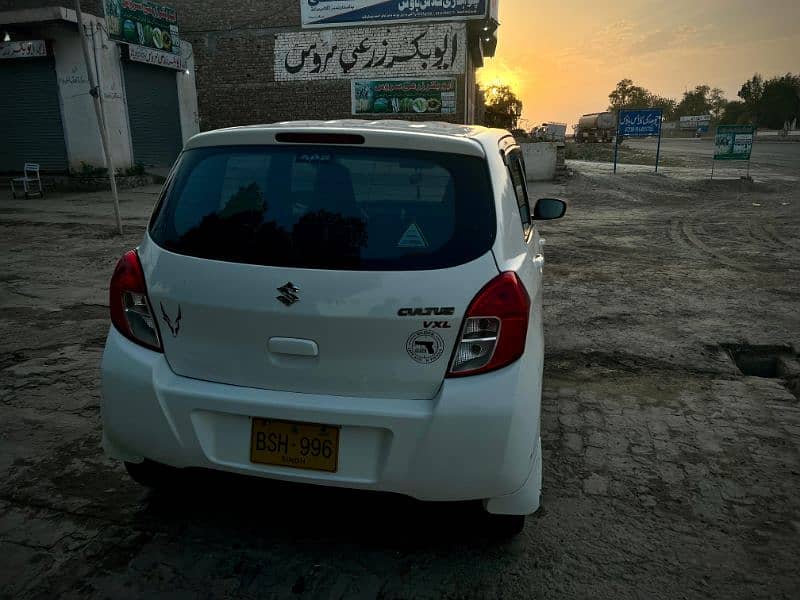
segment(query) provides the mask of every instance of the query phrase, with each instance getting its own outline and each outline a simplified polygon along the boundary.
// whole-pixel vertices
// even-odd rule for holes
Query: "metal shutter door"
[[[170,167],[182,149],[182,141],[176,77],[176,71],[139,63],[124,61],[125,89],[133,149],[134,161],[149,166]]]
[[[0,172],[22,172],[25,162],[39,163],[43,170],[64,172],[68,170],[67,154],[62,124],[57,82],[53,59],[0,60]]]

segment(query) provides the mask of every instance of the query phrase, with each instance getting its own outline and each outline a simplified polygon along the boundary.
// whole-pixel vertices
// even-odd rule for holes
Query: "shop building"
[[[181,36],[192,43],[198,91],[201,129],[300,119],[397,118],[473,123],[476,117],[476,69],[496,50],[498,29],[496,0],[260,0],[241,0],[224,3],[212,0],[172,0],[181,18]]]
[[[5,1],[0,6],[0,172],[20,172],[25,161],[39,163],[44,171],[55,172],[80,171],[84,164],[99,167],[106,166],[73,2]],[[113,160],[116,167],[127,168],[139,163],[148,166],[169,167],[187,139],[199,131],[196,88],[191,44],[174,36],[180,51],[168,52],[144,45],[123,43],[110,38],[102,1],[83,0],[83,31],[88,37],[91,68],[98,78]]]

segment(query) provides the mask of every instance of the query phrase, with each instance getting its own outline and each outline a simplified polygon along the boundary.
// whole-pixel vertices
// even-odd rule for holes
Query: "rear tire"
[[[125,462],[125,467],[130,477],[137,483],[142,486],[154,489],[163,489],[174,485],[178,474],[178,469],[148,460],[145,460],[141,463],[137,463]]]
[[[526,515],[500,515],[490,514],[488,520],[488,528],[490,533],[494,536],[500,538],[511,538],[521,533],[524,528],[526,520]]]

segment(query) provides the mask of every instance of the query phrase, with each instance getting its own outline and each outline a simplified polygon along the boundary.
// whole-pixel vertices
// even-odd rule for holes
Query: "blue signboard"
[[[302,27],[328,27],[394,23],[399,22],[428,21],[438,19],[452,20],[477,19],[485,18],[487,14],[487,5],[493,0],[301,0]]]
[[[618,135],[624,137],[639,137],[656,136],[660,135],[662,120],[662,109],[642,109],[640,110],[620,110],[619,114]]]
[[[662,113],[662,109],[621,109],[618,114],[617,136],[615,141],[614,160],[614,173],[617,172],[618,155],[620,144],[624,138],[633,137],[639,137],[658,136],[655,164],[655,170],[657,174],[660,155]]]

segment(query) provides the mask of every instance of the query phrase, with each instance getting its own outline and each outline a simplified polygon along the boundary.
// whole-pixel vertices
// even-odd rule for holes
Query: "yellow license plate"
[[[338,467],[338,449],[340,428],[335,426],[252,418],[250,460],[255,463],[330,472],[336,472]]]

